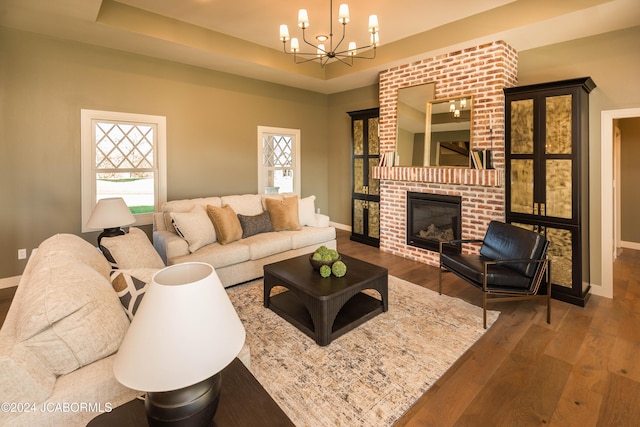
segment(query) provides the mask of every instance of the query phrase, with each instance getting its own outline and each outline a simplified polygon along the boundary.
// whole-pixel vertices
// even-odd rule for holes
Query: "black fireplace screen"
[[[440,242],[446,242],[461,238],[461,198],[457,196],[442,195],[426,193],[407,192],[407,244],[413,246],[438,252]],[[460,252],[460,245],[446,244],[443,249],[447,252]]]

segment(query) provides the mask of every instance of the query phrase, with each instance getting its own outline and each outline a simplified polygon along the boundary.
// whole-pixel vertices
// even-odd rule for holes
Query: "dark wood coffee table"
[[[228,426],[243,427],[258,425],[268,427],[296,427],[293,423],[244,365],[241,361],[236,359],[222,371],[222,384],[219,405],[210,427],[224,427]],[[109,427],[116,426],[123,427],[148,426],[144,401],[137,399],[115,408],[111,412],[102,414],[91,420],[86,427]]]
[[[333,276],[324,279],[311,265],[308,254],[264,266],[264,306],[271,309],[314,340],[320,346],[326,346],[333,340],[360,325],[380,313],[388,311],[388,273],[387,269],[342,254],[342,261],[347,265],[347,274],[341,278]],[[380,300],[362,292],[367,289],[374,289],[380,294]],[[271,296],[271,291],[274,286],[283,286],[288,290]]]

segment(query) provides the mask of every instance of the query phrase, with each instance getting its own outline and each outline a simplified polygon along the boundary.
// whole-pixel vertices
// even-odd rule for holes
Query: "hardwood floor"
[[[552,299],[552,325],[546,325],[544,306],[534,302],[492,304],[491,308],[502,312],[500,317],[481,339],[470,348],[415,404],[396,426],[533,426],[538,425],[567,426],[637,426],[640,419],[640,309],[640,251],[624,250],[614,266],[614,299],[592,296],[585,309]],[[382,253],[378,249],[350,241],[348,232],[338,231],[338,251],[388,268],[390,274],[437,291],[437,269],[417,262]],[[481,292],[448,273],[443,292],[477,305],[481,303]],[[0,290],[0,321],[4,319],[13,294],[13,289]]]
[[[546,324],[544,305],[536,302],[495,303],[490,307],[501,312],[500,317],[481,339],[472,346],[414,405],[395,426],[531,426],[542,425],[563,426],[636,426],[640,421],[640,287],[640,251],[624,250],[614,267],[614,299],[591,296],[585,309],[552,299],[552,324]],[[437,291],[437,268],[383,253],[376,249],[350,241],[346,232],[339,231],[338,251],[387,267],[390,274]],[[481,306],[481,295],[479,291],[451,274],[446,274],[442,293],[460,298],[475,305]]]

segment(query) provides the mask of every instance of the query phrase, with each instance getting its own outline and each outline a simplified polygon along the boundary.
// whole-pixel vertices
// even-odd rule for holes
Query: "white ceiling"
[[[279,38],[279,24],[287,24],[292,37],[302,38],[297,25],[297,9],[307,8],[310,20],[309,38],[329,33],[329,0],[251,0],[239,1],[217,0],[59,0],[0,0],[0,25],[179,62],[325,93],[331,93],[373,84],[379,72],[393,66],[494,40],[504,40],[518,51],[640,25],[640,0],[398,0],[390,1],[348,0],[351,19],[346,29],[348,41],[355,39],[359,46],[368,42],[367,22],[370,14],[378,14],[381,43],[375,60],[359,60],[351,67],[334,62],[322,69],[316,62],[296,66],[291,56],[283,54]],[[339,38],[341,27],[337,22],[338,1],[333,5],[334,38]]]

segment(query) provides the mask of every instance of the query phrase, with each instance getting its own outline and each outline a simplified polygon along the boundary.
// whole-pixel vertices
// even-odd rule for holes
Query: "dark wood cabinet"
[[[596,87],[591,77],[574,79],[505,89],[505,135],[506,221],[544,234],[550,242],[552,297],[584,307],[589,294],[589,196],[588,169],[589,93]]]
[[[379,142],[379,108],[360,110],[360,111],[349,112],[352,122],[352,198],[351,202],[352,214],[352,227],[351,240],[378,247],[380,235],[379,207],[380,203],[379,180],[373,178],[372,168],[378,166],[380,157]]]

